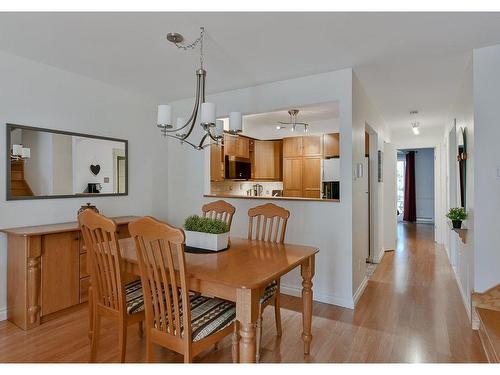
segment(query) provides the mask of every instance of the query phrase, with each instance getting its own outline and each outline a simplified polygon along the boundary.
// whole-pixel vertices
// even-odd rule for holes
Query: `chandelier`
[[[282,124],[276,126],[276,129],[280,130],[281,129],[286,129],[287,127],[282,125],[292,125],[291,126],[291,131],[293,132],[295,131],[297,126],[303,126],[304,128],[304,132],[308,132],[309,128],[309,124],[301,122],[297,122],[297,116],[300,110],[296,109],[292,109],[288,111],[289,115],[289,122],[286,122],[278,121],[279,124]]]
[[[157,125],[163,136],[173,138],[190,145],[197,150],[201,150],[210,145],[210,140],[217,143],[222,140],[224,132],[224,121],[216,119],[216,104],[205,101],[206,75],[206,71],[204,68],[204,60],[203,41],[205,33],[204,27],[200,27],[200,35],[196,40],[189,44],[183,44],[184,38],[180,33],[168,33],[167,40],[175,44],[176,47],[185,51],[199,46],[200,52],[200,66],[196,73],[196,91],[193,109],[190,116],[187,120],[183,117],[176,118],[175,127],[172,121],[172,107],[167,104],[159,105]],[[242,132],[242,116],[240,112],[229,112],[229,133],[236,134]],[[201,118],[199,124],[203,130],[203,135],[199,141],[195,141],[190,138],[197,123],[198,116]]]

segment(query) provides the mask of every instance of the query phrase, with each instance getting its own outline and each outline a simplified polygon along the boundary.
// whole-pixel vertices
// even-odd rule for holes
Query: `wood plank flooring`
[[[400,224],[398,228],[400,238],[396,251],[386,253],[370,280],[366,289],[355,310],[346,309],[322,303],[314,303],[312,329],[313,339],[310,356],[303,356],[302,332],[300,299],[288,296],[282,296],[283,335],[280,340],[275,334],[273,308],[267,309],[264,314],[261,362],[486,362],[477,331],[471,329],[454,276],[443,249],[433,243],[433,227],[429,225]],[[30,331],[23,331],[6,321],[0,322],[0,362],[86,362],[89,356],[87,312],[86,305]],[[97,359],[102,362],[116,362],[117,335],[112,323],[105,323]],[[145,356],[144,340],[139,338],[136,327],[129,327],[126,362],[144,362]],[[196,362],[231,362],[231,343],[228,337],[221,344],[218,350],[211,349],[196,358]],[[156,358],[163,362],[181,362],[183,357],[161,348],[156,348]]]

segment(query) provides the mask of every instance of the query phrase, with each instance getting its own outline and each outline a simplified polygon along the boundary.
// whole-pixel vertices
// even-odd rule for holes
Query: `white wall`
[[[137,95],[93,80],[8,54],[0,52],[0,143],[5,146],[5,122],[114,137],[129,139],[129,195],[125,197],[106,197],[13,201],[6,202],[5,150],[3,145],[0,154],[0,228],[73,221],[80,206],[89,201],[95,204],[105,214],[111,216],[135,214],[139,215],[151,214],[153,202],[152,184],[156,174],[161,174],[161,169],[153,172],[151,160],[158,149],[165,145],[157,136],[157,130],[154,125],[156,120],[156,107],[155,102],[141,95]],[[5,317],[6,297],[6,238],[1,234],[0,239],[0,318]],[[143,150],[153,150],[151,155],[145,154]]]
[[[364,161],[365,155],[365,132],[367,123],[371,131],[377,133],[369,135],[374,142],[370,142],[371,182],[370,190],[371,204],[371,225],[373,261],[379,261],[384,250],[384,227],[383,214],[384,182],[378,182],[377,159],[378,150],[384,151],[384,141],[388,140],[387,132],[381,115],[371,101],[358,78],[354,74],[353,79],[353,116],[352,135],[353,143],[352,152],[353,166]],[[363,180],[354,178],[352,186],[353,205],[352,222],[353,230],[352,234],[353,252],[352,260],[353,278],[353,293],[356,299],[360,294],[362,289],[366,283],[366,267],[368,228],[367,229],[368,207],[366,203],[366,193]]]
[[[341,156],[341,202],[310,202],[281,200],[276,203],[290,210],[292,214],[287,229],[286,242],[318,246],[321,252],[317,255],[316,274],[313,280],[314,299],[347,307],[353,307],[352,288],[352,258],[351,254],[352,240],[352,165],[351,158]],[[352,69],[337,71],[208,95],[206,100],[217,103],[217,117],[225,117],[230,111],[237,110],[246,114],[263,113],[284,108],[290,108],[335,101],[339,101],[340,125],[340,155],[352,155],[352,131],[351,127],[352,107]],[[168,162],[167,175],[157,177],[154,190],[155,207],[154,215],[180,226],[188,215],[200,212],[202,204],[213,199],[204,198],[203,194],[209,191],[209,153],[200,152],[169,139],[168,147],[161,156],[159,163]],[[247,236],[247,210],[253,206],[263,204],[261,200],[241,199],[226,199],[236,207],[236,214],[233,220],[232,234],[238,236]],[[298,270],[283,278],[282,288],[285,293],[299,294],[301,290],[301,280]],[[173,102],[174,116],[180,116],[189,112],[192,106],[192,99]],[[164,179],[168,179],[168,192],[164,188]]]
[[[455,187],[457,183],[457,159],[456,133],[460,127],[467,127],[468,152],[467,169],[467,208],[469,219],[464,223],[468,229],[467,240],[465,244],[460,240],[457,234],[450,229],[447,223],[444,224],[446,232],[444,242],[452,266],[455,272],[458,285],[467,311],[470,317],[471,295],[474,290],[474,236],[475,227],[474,223],[475,211],[474,183],[472,178],[474,171],[474,132],[475,125],[473,103],[473,71],[472,60],[467,67],[456,99],[451,109],[447,127],[445,133],[444,145],[446,150],[445,156],[447,160],[445,164],[446,170],[443,174],[443,179],[447,182],[443,190],[447,193],[445,211],[452,207],[458,207],[460,204],[456,195]],[[436,221],[440,220],[447,222],[443,212],[436,215]]]
[[[383,178],[384,182],[383,193],[383,220],[384,226],[383,246],[385,251],[396,249],[397,227],[397,188],[396,171],[397,151],[393,144],[386,142],[384,146]]]
[[[25,161],[24,174],[25,179],[34,195],[41,196],[52,194],[53,186],[52,143],[52,135],[46,132],[26,131],[26,130],[22,132],[22,143],[24,147],[30,148],[30,158]]]
[[[474,151],[474,163],[479,167],[474,169],[474,191],[467,190],[467,202],[473,195],[474,205],[474,222],[475,270],[475,290],[482,292],[500,283],[500,235],[498,214],[500,210],[500,152],[499,144],[500,136],[500,114],[499,109],[500,87],[500,45],[478,49],[473,51],[473,67],[474,131],[472,147],[468,141],[468,154]]]
[[[73,194],[73,188],[72,184],[73,178],[73,168],[72,163],[73,159],[72,154],[72,137],[66,135],[56,134],[52,134],[52,163],[53,185],[52,194],[57,195],[69,195]]]
[[[125,146],[124,142],[116,142],[108,140],[104,140],[80,137],[73,137],[72,141],[73,175],[73,193],[83,193],[88,187],[88,183],[100,183],[102,187],[101,193],[113,193],[114,188],[115,170],[114,150],[124,150]],[[95,176],[90,169],[90,165],[100,165],[100,172]],[[109,178],[109,182],[105,184],[104,179],[105,177]]]
[[[415,184],[417,221],[428,222],[434,222],[434,149],[425,148],[423,149],[418,149],[415,155]]]

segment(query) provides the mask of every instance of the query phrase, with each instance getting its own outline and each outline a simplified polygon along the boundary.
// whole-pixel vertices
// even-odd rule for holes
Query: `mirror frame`
[[[106,197],[115,196],[127,196],[129,185],[128,183],[129,179],[128,157],[129,159],[128,146],[128,140],[108,137],[81,133],[35,127],[10,123],[6,123],[6,201],[24,200],[45,199],[74,198]],[[84,195],[70,194],[72,195],[54,195],[32,196],[11,196],[11,163],[10,154],[11,132],[14,129],[19,129],[36,131],[40,131],[57,134],[83,137],[102,140],[106,140],[125,143],[125,193],[104,193]]]
[[[463,141],[463,149],[461,153],[459,151],[459,143],[460,137],[457,141],[457,151],[458,173],[459,171],[458,178],[460,190],[458,193],[458,196],[460,200],[460,206],[466,209],[467,197],[467,131],[467,127],[459,127],[459,134]]]

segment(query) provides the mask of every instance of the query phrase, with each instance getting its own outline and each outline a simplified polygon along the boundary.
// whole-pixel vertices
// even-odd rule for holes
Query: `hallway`
[[[421,224],[417,225],[403,223],[398,226],[399,241],[396,252],[387,252],[371,278],[365,291],[354,311],[322,303],[314,303],[311,356],[303,358],[301,334],[301,301],[296,297],[282,296],[283,335],[280,340],[275,333],[273,309],[266,309],[264,315],[261,362],[482,362],[486,361],[477,333],[471,330],[456,282],[444,250],[433,242],[433,226]],[[87,309],[85,303],[74,311],[26,332],[6,321],[0,322],[0,362],[87,362],[89,354],[87,332]],[[116,361],[116,330],[111,323],[105,323],[98,356],[98,361]],[[137,336],[137,327],[130,327],[128,337],[127,362],[145,362],[144,340]],[[231,362],[231,340],[229,336],[221,344],[219,350],[210,350],[197,358],[196,362]],[[182,362],[181,356],[156,347],[156,358],[162,362]]]

